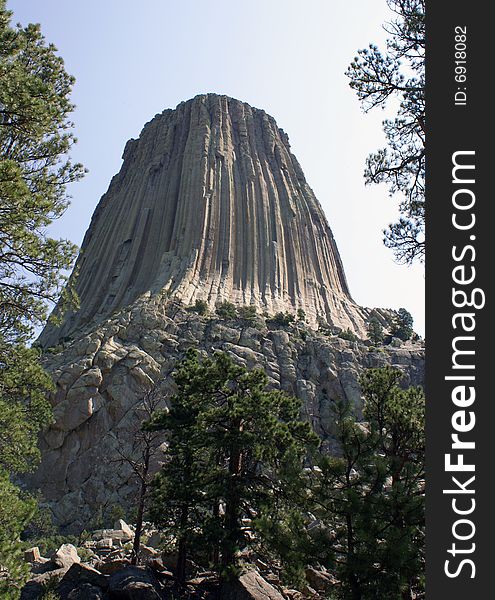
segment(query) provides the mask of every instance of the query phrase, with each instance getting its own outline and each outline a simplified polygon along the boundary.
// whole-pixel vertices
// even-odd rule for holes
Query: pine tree
[[[383,327],[380,322],[376,316],[372,314],[369,320],[367,328],[368,333],[368,337],[372,343],[376,345],[380,345],[384,340],[384,336]]]
[[[46,398],[48,391],[52,389],[51,380],[38,363],[39,354],[35,349],[27,349],[21,346],[11,347],[7,349],[0,346],[0,597],[11,599],[18,598],[22,585],[29,574],[23,564],[22,548],[19,537],[34,513],[35,502],[23,494],[11,481],[11,476],[33,470],[39,459],[37,440],[39,430],[51,420],[51,407]]]
[[[69,96],[74,80],[65,71],[63,61],[52,44],[46,44],[38,25],[10,26],[11,12],[7,10],[5,0],[0,0],[0,498],[0,586],[7,586],[9,597],[16,598],[26,573],[19,563],[20,557],[19,535],[32,512],[33,502],[25,498],[11,480],[12,476],[33,469],[38,459],[37,436],[40,429],[51,420],[50,406],[45,397],[52,384],[40,365],[38,351],[25,346],[35,327],[45,321],[47,314],[47,303],[56,301],[65,283],[60,271],[70,266],[75,255],[75,247],[69,241],[52,239],[47,234],[48,225],[63,214],[68,204],[66,185],[82,177],[83,169],[80,164],[72,164],[67,154],[75,140],[69,115],[73,108]],[[71,290],[67,288],[63,298],[74,300]]]
[[[360,50],[345,74],[350,78],[350,85],[356,92],[365,112],[377,107],[384,108],[392,98],[398,99],[396,117],[383,121],[383,128],[387,141],[387,148],[379,150],[368,157],[365,172],[366,184],[387,183],[391,197],[401,193],[402,199],[399,206],[401,217],[385,231],[384,244],[393,250],[398,261],[410,264],[416,259],[424,261],[424,217],[425,143],[426,130],[425,117],[425,0],[386,0],[395,18],[392,22],[385,24],[384,28],[389,35],[386,51],[382,53],[375,44],[370,44],[369,48]]]
[[[75,246],[66,240],[55,240],[46,235],[46,227],[55,219],[61,216],[68,207],[67,184],[80,178],[84,172],[81,165],[71,163],[67,154],[75,140],[70,130],[72,126],[69,116],[73,108],[69,98],[74,79],[65,72],[63,60],[56,53],[56,48],[51,44],[46,44],[38,25],[30,24],[26,28],[10,26],[11,13],[5,9],[5,0],[0,0],[0,336],[9,341],[22,341],[36,323],[43,323],[47,313],[46,302],[58,300],[63,283],[60,272],[70,266],[75,255]]]
[[[4,469],[0,467],[0,517],[0,598],[7,600],[18,600],[23,585],[29,575],[29,566],[23,561],[23,549],[19,539],[23,530],[35,513],[35,501],[23,496],[18,488],[11,483],[9,475]]]
[[[394,600],[411,597],[411,592],[418,593],[423,592],[424,580],[424,396],[420,388],[401,389],[398,385],[402,375],[399,371],[388,367],[381,369],[369,369],[360,380],[365,400],[364,415],[368,422],[358,423],[346,406],[340,405],[336,410],[336,436],[341,448],[340,457],[321,456],[317,469],[313,471],[311,488],[314,512],[325,524],[330,534],[325,544],[336,554],[327,566],[334,570],[341,582],[341,597],[352,600],[375,598]]]
[[[178,537],[179,563],[177,571],[180,577],[185,554],[192,552],[193,531],[197,547],[209,546],[212,550],[211,559],[224,580],[236,573],[238,551],[254,542],[254,520],[262,514],[267,514],[301,472],[304,457],[310,447],[318,444],[309,424],[299,420],[300,401],[279,391],[266,389],[267,377],[261,369],[248,370],[236,364],[225,352],[200,360],[196,352],[190,350],[174,376],[179,392],[172,398],[170,411],[154,422],[154,427],[164,427],[169,434],[169,460],[158,478],[156,491],[155,514],[164,516],[158,522]]]
[[[397,313],[396,319],[394,324],[392,328],[392,334],[402,340],[406,341],[411,338],[414,332],[413,327],[413,318],[411,314],[404,308],[400,308]]]

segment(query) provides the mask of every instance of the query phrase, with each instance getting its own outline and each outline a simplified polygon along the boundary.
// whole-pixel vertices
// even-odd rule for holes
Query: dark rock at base
[[[92,585],[88,583],[85,583],[80,586],[74,589],[66,596],[67,600],[103,600],[104,596],[104,593],[101,588]]]
[[[57,590],[61,600],[79,600],[78,593],[81,593],[81,600],[88,598],[92,600],[92,596],[87,594],[95,594],[96,592],[90,588],[94,588],[101,591],[100,598],[104,592],[108,587],[108,583],[109,577],[104,575],[87,565],[75,563],[65,574],[60,582]]]
[[[46,584],[52,579],[60,580],[64,576],[68,569],[63,568],[61,569],[53,570],[35,577],[24,586],[21,592],[20,600],[39,600],[45,590]]]
[[[108,588],[108,594],[109,600],[161,600],[162,596],[159,583],[153,574],[149,571],[143,568],[130,566],[110,576]]]

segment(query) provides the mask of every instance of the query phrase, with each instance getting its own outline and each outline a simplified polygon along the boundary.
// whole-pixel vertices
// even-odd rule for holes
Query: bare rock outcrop
[[[101,319],[130,304],[145,292],[166,291],[188,304],[200,298],[212,307],[223,299],[241,305],[254,305],[269,312],[305,310],[309,323],[316,324],[317,318],[364,336],[363,311],[351,298],[337,247],[321,206],[307,183],[297,159],[291,152],[288,137],[267,113],[230,97],[208,94],[198,96],[158,115],[145,126],[138,140],[130,140],[125,147],[122,167],[96,209],[77,262],[77,289],[81,302],[80,310],[66,317],[60,328],[49,325],[42,334],[39,342],[48,347],[96,319]]]
[[[56,384],[56,390],[51,397],[57,421],[41,435],[42,462],[37,472],[30,477],[30,485],[40,489],[50,504],[57,522],[73,532],[85,528],[95,512],[113,504],[133,505],[136,487],[131,469],[115,462],[122,450],[131,446],[133,434],[140,426],[139,408],[146,391],[159,381],[165,397],[174,390],[170,374],[176,362],[190,346],[205,352],[224,351],[249,368],[260,366],[266,371],[270,385],[298,396],[303,401],[303,416],[310,421],[328,446],[332,447],[335,403],[340,400],[348,400],[359,414],[363,402],[358,381],[362,368],[392,365],[404,371],[404,385],[421,385],[424,377],[424,352],[418,344],[404,344],[398,348],[389,346],[376,349],[361,341],[348,341],[334,335],[317,332],[301,322],[282,327],[258,317],[253,321],[220,318],[214,314],[199,316],[171,299],[166,304],[161,297],[148,296],[123,309],[102,324],[96,324],[79,338],[46,354],[45,363]]]

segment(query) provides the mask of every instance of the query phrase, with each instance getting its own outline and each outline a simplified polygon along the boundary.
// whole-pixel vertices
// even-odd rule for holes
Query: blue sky
[[[381,229],[396,218],[396,202],[389,198],[385,186],[365,187],[363,177],[364,162],[367,155],[385,144],[380,123],[387,114],[381,111],[364,115],[344,73],[357,50],[373,42],[382,47],[385,36],[381,25],[391,16],[384,0],[256,0],[247,2],[228,0],[87,0],[80,2],[61,0],[11,0],[7,6],[14,11],[13,22],[40,22],[47,41],[54,43],[66,62],[66,69],[77,78],[72,98],[77,106],[73,116],[79,141],[71,155],[90,170],[85,178],[70,188],[73,201],[65,216],[52,227],[52,234],[80,244],[98,200],[107,189],[111,178],[120,169],[123,147],[129,138],[138,136],[144,124],[156,114],[200,93],[213,92],[230,95],[267,111],[288,134],[294,152],[325,211],[340,250],[352,295],[361,305],[394,308],[405,307],[414,315],[416,331],[424,335],[424,268],[395,265],[391,252],[383,246]]]

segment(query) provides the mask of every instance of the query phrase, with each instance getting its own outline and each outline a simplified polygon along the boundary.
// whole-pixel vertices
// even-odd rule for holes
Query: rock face
[[[213,308],[218,301],[227,300],[236,304],[253,305],[268,312],[305,310],[309,322],[316,324],[317,316],[332,324],[364,335],[363,323],[364,313],[351,299],[337,248],[321,207],[307,183],[298,161],[291,152],[288,137],[265,112],[228,97],[210,94],[199,96],[157,116],[145,126],[138,140],[129,140],[124,151],[122,168],[99,203],[83,243],[77,266],[77,289],[81,302],[80,311],[67,317],[59,330],[49,325],[39,339],[44,346],[55,345],[61,337],[71,335],[85,325],[133,302],[143,293],[165,291],[188,304],[198,299],[205,300]]]
[[[51,507],[57,523],[74,533],[88,526],[91,516],[113,505],[134,505],[136,486],[131,467],[115,460],[132,447],[133,434],[141,427],[143,395],[158,382],[165,398],[174,388],[170,375],[177,361],[191,345],[206,353],[221,349],[249,368],[260,366],[266,370],[270,385],[297,395],[303,402],[303,413],[330,448],[332,444],[335,401],[348,400],[359,414],[362,402],[358,379],[361,368],[394,365],[404,370],[404,385],[423,383],[424,355],[418,344],[374,350],[362,341],[347,341],[336,336],[337,328],[350,329],[364,339],[367,310],[357,306],[350,298],[338,252],[321,208],[307,184],[295,158],[290,152],[287,137],[266,113],[224,96],[199,96],[159,115],[146,125],[139,140],[129,142],[124,153],[124,163],[95,212],[77,264],[81,310],[67,315],[59,327],[48,325],[39,340],[45,351],[45,363],[57,387],[51,397],[56,422],[41,436],[42,461],[39,470],[29,478],[29,486],[40,489]],[[256,316],[240,312],[236,318],[215,315],[215,305],[222,300],[256,308]],[[283,326],[264,317],[279,310],[295,314],[298,308],[306,312],[306,320]],[[205,316],[190,311],[191,304],[202,298],[210,308]],[[385,326],[390,313],[377,311]],[[153,467],[157,469],[161,453],[157,453]],[[316,322],[329,324],[316,331]]]

